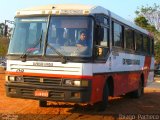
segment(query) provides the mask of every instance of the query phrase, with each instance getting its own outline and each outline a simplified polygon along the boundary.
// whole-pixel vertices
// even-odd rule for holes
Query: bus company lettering
[[[37,62],[33,62],[33,66],[38,66],[49,67],[53,67],[53,63],[49,63]]]
[[[140,60],[132,59],[125,59],[124,57],[123,62],[123,64],[126,65],[140,65]]]

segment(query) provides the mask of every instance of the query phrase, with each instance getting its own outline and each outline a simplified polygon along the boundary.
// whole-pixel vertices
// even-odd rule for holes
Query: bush
[[[8,38],[4,37],[0,37],[0,56],[6,56],[8,50],[9,40]]]

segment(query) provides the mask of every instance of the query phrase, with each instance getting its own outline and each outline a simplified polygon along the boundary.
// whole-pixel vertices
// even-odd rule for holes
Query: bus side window
[[[143,52],[146,54],[150,53],[149,52],[149,41],[147,36],[145,34],[143,37]]]
[[[113,30],[113,33],[112,31],[113,35],[113,44],[112,42],[113,46],[122,48],[123,46],[123,28],[120,24],[113,22],[112,24],[113,28],[112,26]]]
[[[105,59],[107,55],[109,49],[108,45],[109,47],[109,41],[108,43],[109,39],[109,29],[104,27],[105,28],[101,28],[101,32],[104,32],[102,33],[104,34],[101,33],[101,39],[102,39],[99,43],[98,42],[96,46],[97,56],[99,59]]]
[[[101,28],[103,29],[102,32],[103,30],[103,34],[102,38],[103,38],[101,42],[100,40],[100,46],[108,47],[109,35],[109,29],[105,28]]]
[[[151,55],[154,55],[154,39],[152,37],[150,40],[151,45],[150,43],[150,47]]]
[[[133,37],[134,33],[133,35],[133,30],[127,27],[125,27],[124,30],[124,35],[125,43],[125,47],[126,49],[130,49],[134,50],[134,35]]]
[[[143,46],[143,37],[140,33],[136,32],[135,31],[135,35],[136,49],[137,52],[142,52],[143,48],[142,50]]]

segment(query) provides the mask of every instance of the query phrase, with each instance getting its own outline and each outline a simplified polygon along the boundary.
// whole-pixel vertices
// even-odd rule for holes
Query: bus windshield
[[[46,55],[48,56],[52,55],[57,56],[56,50],[65,56],[85,57],[90,57],[92,54],[92,39],[93,34],[92,30],[93,22],[91,17],[74,16],[76,17],[71,16],[67,17],[68,16],[55,16],[51,17],[48,33],[48,38],[47,42]],[[52,48],[53,46],[54,50],[50,48]]]
[[[47,31],[47,24],[48,18],[46,17],[37,17],[33,18],[15,18],[15,27],[13,35],[11,39],[9,47],[8,54],[23,54],[27,52],[29,52],[33,54],[41,55],[43,51],[44,42],[45,38],[45,35]]]
[[[79,16],[52,16],[49,21],[50,21],[49,25],[47,28],[48,22],[48,17],[44,17],[24,18],[15,18],[15,28],[10,44],[8,52],[8,54],[14,54],[21,55],[26,54],[27,56],[34,55],[41,55],[45,54],[47,56],[66,56],[85,57],[89,57],[92,55],[93,31],[93,21],[91,17]]]

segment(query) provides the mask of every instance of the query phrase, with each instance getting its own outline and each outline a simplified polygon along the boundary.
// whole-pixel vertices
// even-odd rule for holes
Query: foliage
[[[153,34],[155,39],[155,41],[160,41],[159,31],[155,28],[155,26],[150,24],[147,19],[143,16],[140,16],[136,17],[134,21],[135,21],[135,24],[147,30]]]
[[[139,26],[143,28],[146,28],[149,24],[148,25],[148,21],[144,16],[140,16],[136,18],[135,19],[135,23]]]
[[[5,24],[4,23],[0,23],[0,37],[4,36],[3,35]]]
[[[0,23],[0,37],[3,37],[5,29],[5,24],[4,23]],[[12,27],[8,27],[7,32],[7,37],[10,38],[11,38],[11,36],[13,29]]]
[[[154,25],[157,30],[160,30],[160,26],[159,22],[160,16],[160,6],[156,4],[152,5],[154,6],[147,6],[149,5],[143,6],[139,7],[141,8],[138,7],[138,11],[137,9],[135,13],[139,16],[142,16],[146,18],[147,19],[149,24]]]
[[[160,42],[157,42],[154,47],[155,47],[155,59],[157,63],[160,63],[160,53],[159,55],[160,51]]]
[[[9,41],[9,39],[5,37],[0,37],[0,56],[5,56],[7,53]]]
[[[134,23],[141,27],[148,30],[150,32],[154,35],[155,43],[154,52],[155,50],[155,58],[156,62],[160,62],[160,25],[158,19],[160,19],[160,16],[159,17],[160,11],[160,6],[155,4],[152,6],[142,6],[141,8],[137,8],[139,9],[135,12],[137,15],[137,16],[134,21],[136,22]],[[157,18],[158,16],[159,18]]]

